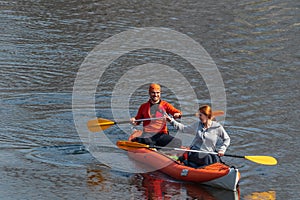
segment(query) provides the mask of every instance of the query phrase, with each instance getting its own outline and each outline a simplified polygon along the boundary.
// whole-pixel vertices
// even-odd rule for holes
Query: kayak
[[[233,191],[237,190],[239,179],[240,181],[240,175],[239,171],[235,167],[231,167],[225,164],[219,162],[199,168],[188,167],[169,156],[164,153],[151,148],[138,148],[122,144],[122,141],[118,141],[117,146],[121,149],[128,151],[128,156],[132,159],[136,161],[144,166],[147,166],[148,171],[159,171],[171,177],[176,180],[181,181],[193,182]]]

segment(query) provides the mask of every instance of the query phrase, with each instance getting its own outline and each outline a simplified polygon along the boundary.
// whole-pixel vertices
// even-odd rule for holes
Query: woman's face
[[[200,119],[202,123],[207,123],[208,119],[207,115],[203,114],[204,113],[199,112],[199,119]]]

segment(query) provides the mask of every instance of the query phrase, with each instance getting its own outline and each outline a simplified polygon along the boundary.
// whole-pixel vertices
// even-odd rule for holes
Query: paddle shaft
[[[148,145],[140,143],[135,143],[134,141],[134,145],[129,144],[131,143],[133,144],[132,142],[128,141],[125,146],[133,147],[138,148],[154,148],[163,149],[179,151],[192,152],[201,153],[214,154],[218,154],[217,152],[203,151],[197,150],[185,149],[179,148],[165,147],[153,145],[153,146]],[[239,157],[237,156],[230,155],[228,156],[235,157]],[[242,155],[241,158],[243,158]]]
[[[163,149],[179,151],[191,152],[202,153],[213,154],[217,154],[219,153],[206,151],[195,150],[179,148],[166,147],[153,145],[149,145],[141,143],[134,142],[128,141],[118,141],[117,144],[117,146],[123,146],[137,148],[152,148]]]
[[[101,118],[96,118],[98,119],[94,119],[87,122],[88,129],[93,132],[96,132],[105,130],[114,125],[119,124],[127,124],[131,122],[129,120],[123,121],[112,121],[107,119]],[[166,117],[164,116],[160,117],[150,118],[140,119],[134,120],[137,122],[149,121],[154,120],[163,119]],[[220,116],[224,114],[224,111],[218,110],[213,112],[213,117]],[[189,117],[193,116],[195,117],[197,116],[196,112],[195,114],[190,114],[182,115],[182,117]]]
[[[259,164],[268,165],[275,165],[277,164],[277,160],[274,158],[270,156],[244,156],[240,155],[226,154],[222,155],[224,156],[238,158],[242,158]],[[193,150],[177,148],[173,148],[174,149],[172,150],[177,150],[181,151],[190,152],[202,153],[213,154],[217,155],[219,153],[215,152],[201,151],[197,150]],[[171,148],[169,148],[169,149],[173,149]],[[156,147],[159,148],[161,147]],[[165,148],[164,146],[163,148]]]
[[[134,120],[137,122],[148,121],[160,119],[162,119],[165,117],[157,117],[153,118],[149,118]],[[115,121],[114,124],[120,124],[129,123],[129,121]],[[182,117],[193,117],[197,115],[195,114],[186,114],[184,115],[180,116]],[[217,116],[221,114],[216,113]]]
[[[180,151],[190,152],[201,153],[212,154],[216,154],[216,155],[219,153],[215,152],[206,151],[194,150],[189,149],[175,148],[166,147],[156,146],[152,146],[155,148],[167,149],[171,150]],[[229,155],[225,154],[224,156],[236,157],[240,157],[239,156],[233,155]],[[243,158],[241,155],[240,158]],[[149,144],[148,147],[150,147]]]
[[[215,152],[206,151],[196,150],[187,149],[177,148],[164,147],[158,146],[152,146],[155,148],[167,149],[171,150],[182,151],[191,152],[200,153],[213,154],[217,155],[219,153]],[[230,154],[225,154],[222,156],[233,157],[238,158],[242,158],[247,159],[247,156],[238,155]],[[150,147],[149,145],[146,146]]]
[[[178,148],[163,147],[157,146],[151,146],[144,144],[135,142],[127,141],[118,141],[117,144],[117,146],[121,147],[123,146],[133,148],[158,148],[165,149],[182,151],[189,152],[203,153],[212,154],[218,154],[217,152],[213,152],[194,150]],[[269,156],[258,156],[260,155],[252,156],[243,156],[239,155],[225,154],[224,156],[239,158],[242,158],[259,164],[270,165],[275,165],[277,164],[277,160],[273,157]]]
[[[158,117],[154,118],[149,118],[134,120],[137,122],[148,121],[160,119],[163,119],[165,117]],[[114,124],[120,124],[129,123],[128,119],[127,121],[121,121],[117,122],[119,121],[114,122]]]
[[[136,122],[149,121],[154,120],[166,118],[164,116],[162,117],[148,118],[135,120]],[[197,115],[195,114],[186,114],[184,115],[180,116],[182,117],[193,117]],[[117,121],[113,123],[115,124],[119,124],[130,123],[127,121],[121,121],[117,122]]]
[[[239,158],[245,158],[245,156],[238,155],[228,154],[224,154],[224,156],[232,157]]]
[[[219,153],[215,152],[203,151],[197,150],[193,150],[187,149],[187,150],[179,148],[173,148],[174,150],[185,151],[191,152],[202,153],[213,154],[217,155]],[[245,156],[238,155],[228,154],[224,154],[223,156],[231,157],[240,158],[245,158]],[[159,148],[158,146],[157,148]]]

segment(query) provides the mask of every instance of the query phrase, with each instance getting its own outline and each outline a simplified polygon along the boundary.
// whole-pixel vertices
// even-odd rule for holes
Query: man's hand
[[[172,116],[171,118],[166,112],[164,115],[165,119],[169,122],[172,120]]]
[[[137,125],[136,119],[134,117],[130,119],[130,123],[133,125]]]
[[[173,117],[174,115],[174,118],[180,118],[181,117],[181,113],[174,113]]]

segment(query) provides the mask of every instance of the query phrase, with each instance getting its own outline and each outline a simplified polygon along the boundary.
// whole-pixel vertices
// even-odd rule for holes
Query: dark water
[[[143,175],[121,172],[102,163],[89,154],[81,142],[73,121],[72,98],[73,86],[78,70],[88,54],[95,46],[114,35],[135,27],[163,27],[172,29],[187,35],[202,45],[216,63],[223,79],[226,93],[227,102],[225,127],[231,136],[232,143],[228,151],[244,155],[268,155],[276,157],[279,163],[275,166],[265,166],[238,159],[225,159],[229,163],[238,167],[241,171],[240,194],[241,199],[261,199],[263,195],[269,199],[299,199],[299,157],[297,152],[299,145],[299,79],[299,1],[131,1],[88,1],[0,1],[0,12],[0,106],[0,149],[0,199],[146,199],[163,197],[173,199],[232,199],[231,193],[218,190],[175,181],[156,173]],[[152,62],[184,67],[186,63],[178,58],[174,60],[168,52],[144,50],[131,53],[118,59],[107,72],[103,82],[99,86],[96,97],[97,113],[101,113],[101,117],[111,119],[110,103],[111,91],[120,76],[122,66],[127,66]],[[131,99],[130,112],[134,114],[140,103],[147,99],[146,92],[142,86]],[[125,139],[127,135],[116,126],[111,128],[106,133],[111,140]],[[206,89],[200,85],[195,87],[199,94],[200,103],[210,102]],[[163,94],[164,99],[176,104],[176,99],[170,90]],[[192,81],[200,78],[186,70],[187,78]],[[115,148],[103,147],[103,151],[118,152]],[[82,106],[82,113],[88,108]]]

